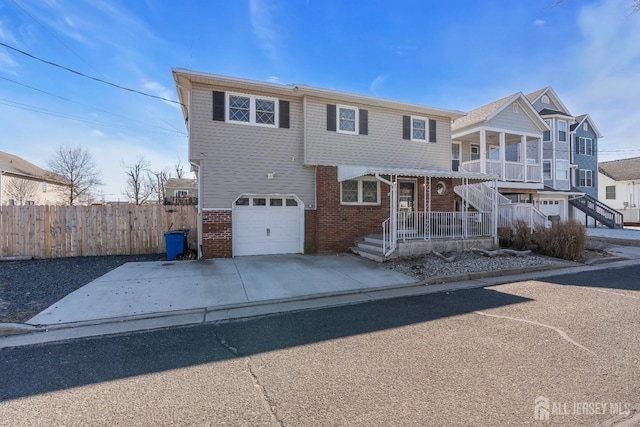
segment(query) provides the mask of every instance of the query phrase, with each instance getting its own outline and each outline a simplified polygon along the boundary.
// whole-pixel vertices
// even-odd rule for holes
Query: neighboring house
[[[517,93],[470,111],[466,116],[456,119],[452,126],[452,168],[464,171],[496,174],[499,178],[497,183],[499,194],[495,195],[499,202],[499,222],[501,226],[511,226],[516,220],[525,220],[532,225],[536,222],[546,224],[548,215],[562,214],[562,212],[545,212],[550,204],[543,205],[539,195],[546,192],[544,182],[544,157],[542,139],[549,128],[526,97],[521,93]],[[475,208],[482,209],[482,194],[492,196],[492,189],[487,188],[487,184],[478,184],[472,187],[477,196],[469,199]],[[462,198],[466,197],[463,191],[470,191],[462,188],[457,192]]]
[[[197,175],[201,221],[198,240],[204,258],[277,253],[331,253],[347,251],[360,238],[356,251],[378,257],[423,252],[432,242],[490,247],[497,240],[496,200],[485,195],[483,209],[474,209],[469,200],[474,186],[483,181],[495,182],[497,174],[452,170],[451,121],[464,116],[462,112],[405,103],[300,85],[273,84],[174,69],[173,75],[189,135],[189,159]],[[458,193],[469,196],[463,200]]]
[[[598,163],[598,199],[618,210],[623,214],[625,223],[636,223],[640,222],[639,214],[640,200],[640,157]]]
[[[586,225],[595,225],[599,223],[611,228],[622,227],[622,217],[620,213],[597,200],[590,188],[595,188],[594,178],[597,161],[597,140],[601,135],[588,115],[573,116],[550,86],[527,95],[528,99],[550,129],[543,134],[543,176],[545,189],[538,192],[536,198],[537,207],[547,215],[558,215],[562,221],[572,218],[580,220]]]
[[[164,202],[168,205],[196,205],[198,202],[198,185],[196,179],[178,178],[169,178],[165,183],[165,193]]]
[[[575,165],[572,176],[572,185],[578,190],[593,199],[598,199],[598,144],[599,140],[602,136],[591,117],[587,114],[576,116],[575,121],[571,126],[571,164]],[[595,227],[597,223],[596,219],[583,212],[578,207],[573,207],[570,213],[573,218],[581,220],[587,226],[591,226]]]
[[[51,205],[64,203],[64,192],[68,187],[62,177],[45,170],[17,156],[0,151],[0,205]]]

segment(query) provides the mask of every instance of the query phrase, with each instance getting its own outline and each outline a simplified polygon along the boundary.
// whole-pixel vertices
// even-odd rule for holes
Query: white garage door
[[[562,217],[563,207],[563,201],[555,199],[541,199],[539,202],[539,210],[544,214],[548,216],[553,216],[557,215]]]
[[[272,254],[299,253],[303,251],[302,247],[303,223],[304,206],[293,196],[271,195],[247,195],[239,198],[235,203],[233,211],[233,256]]]

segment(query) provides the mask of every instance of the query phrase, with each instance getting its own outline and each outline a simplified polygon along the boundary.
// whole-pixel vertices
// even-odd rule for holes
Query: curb
[[[609,257],[590,265],[564,261],[554,264],[495,271],[487,271],[455,275],[431,277],[421,281],[376,288],[366,288],[339,292],[311,295],[289,298],[223,306],[207,307],[156,313],[51,325],[35,325],[11,323],[0,323],[0,348],[11,346],[1,342],[4,338],[10,340],[24,336],[26,340],[34,343],[61,341],[83,337],[158,329],[176,326],[183,326],[260,317],[277,313],[297,311],[313,308],[331,307],[368,301],[374,294],[384,294],[389,291],[407,291],[406,295],[441,292],[488,286],[480,280],[523,274],[580,267],[593,267],[597,264],[611,263],[627,259],[618,257]],[[461,283],[474,281],[478,282],[452,289],[440,285],[457,282]],[[308,307],[278,310],[277,306],[284,307],[301,303]],[[224,318],[218,318],[214,315],[210,321],[208,315],[226,312],[231,316]],[[48,341],[41,333],[57,335]],[[100,329],[99,333],[82,334],[82,330],[90,331]],[[314,304],[314,299],[317,303],[324,299],[328,304],[324,305]],[[260,307],[277,309],[272,311],[259,309]],[[42,336],[41,340],[34,336]],[[24,343],[17,346],[30,344]]]

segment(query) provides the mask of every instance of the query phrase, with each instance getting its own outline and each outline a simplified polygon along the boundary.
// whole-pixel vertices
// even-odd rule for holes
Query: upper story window
[[[567,142],[567,122],[563,120],[558,120],[557,125],[558,123],[558,141],[561,142]]]
[[[543,142],[550,142],[551,140],[551,131],[553,127],[552,126],[552,121],[548,119],[543,120],[545,121],[545,122],[548,126],[550,130],[548,131],[544,131],[543,134]]]
[[[329,104],[327,104],[327,130],[342,133],[357,135],[368,135],[368,110],[352,106]]]
[[[556,163],[556,180],[568,180],[569,178],[569,162],[566,160],[557,160]]]
[[[346,133],[357,134],[358,132],[358,122],[357,118],[358,114],[358,109],[355,107],[338,105],[337,110],[338,118],[337,116],[338,127],[337,131]]]
[[[411,120],[411,139],[418,141],[426,141],[426,119],[418,117],[413,117],[412,115]]]
[[[583,124],[583,131],[587,131],[589,130],[588,123],[585,121]]]
[[[541,99],[541,103],[544,104],[550,104],[550,100],[548,96],[547,95],[543,95]]]
[[[593,155],[593,140],[590,138],[580,137],[578,138],[577,153],[579,154],[591,156]]]
[[[519,111],[519,104],[516,102],[515,101],[512,105],[512,109],[513,113],[518,113]]]
[[[186,197],[189,195],[189,191],[187,190],[174,190],[174,197]]]
[[[592,170],[588,170],[580,169],[579,172],[579,187],[593,187],[593,172]]]
[[[47,184],[48,183],[44,182],[42,184],[42,192],[46,192],[47,190]]]
[[[551,160],[543,160],[543,179],[546,180],[551,180],[552,178],[551,164]]]
[[[380,205],[380,182],[374,178],[368,177],[363,178],[343,181],[341,184],[341,204],[346,205]]]
[[[437,135],[436,128],[436,120],[424,118],[423,117],[411,116],[405,115],[407,116],[403,116],[403,139],[424,142],[436,142]]]
[[[213,91],[213,121],[220,121],[245,124],[268,127],[290,128],[289,116],[290,103],[287,101],[265,96],[227,92]]]
[[[273,98],[252,95],[248,95],[231,93],[227,93],[227,115],[226,119],[228,122],[243,123],[264,126],[277,127],[277,108],[278,104],[277,99]]]
[[[454,171],[458,171],[459,169],[460,162],[461,158],[461,147],[460,143],[452,143],[451,148],[452,146],[452,170]]]

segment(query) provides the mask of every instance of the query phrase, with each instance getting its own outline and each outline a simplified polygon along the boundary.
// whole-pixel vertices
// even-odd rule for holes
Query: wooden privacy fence
[[[144,254],[165,252],[164,233],[170,230],[181,229],[190,229],[189,240],[194,242],[197,237],[197,206],[129,205],[117,205],[113,206],[0,206],[0,256],[27,256],[39,258],[53,258],[79,256]]]

